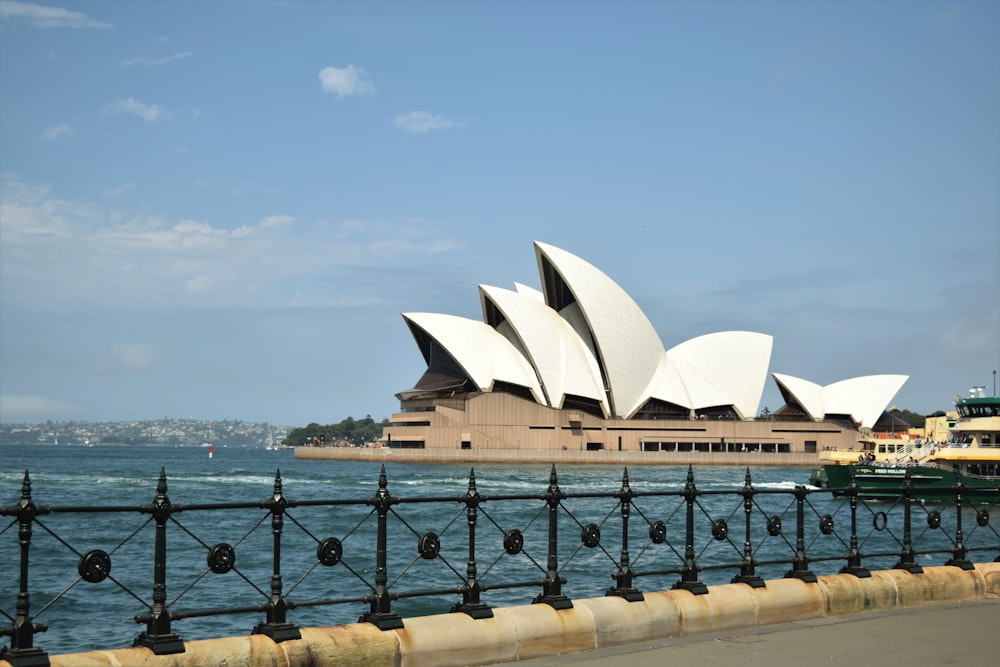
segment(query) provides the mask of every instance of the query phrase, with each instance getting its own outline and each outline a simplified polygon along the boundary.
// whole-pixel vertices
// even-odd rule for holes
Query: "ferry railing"
[[[927,504],[915,500],[911,481],[905,477],[894,500],[871,502],[854,481],[843,489],[755,487],[747,468],[741,487],[700,489],[690,466],[682,488],[636,488],[626,468],[616,489],[575,493],[562,487],[554,465],[543,491],[526,494],[481,494],[473,470],[462,494],[412,497],[392,494],[384,465],[370,497],[294,500],[286,496],[280,470],[276,472],[270,496],[260,501],[184,504],[170,501],[166,471],[160,470],[153,499],[149,504],[66,506],[36,504],[28,471],[24,473],[19,501],[0,510],[11,521],[0,529],[0,601],[0,614],[9,621],[0,630],[10,641],[0,656],[17,666],[50,664],[35,638],[57,624],[69,629],[99,614],[103,625],[115,614],[98,608],[81,585],[109,582],[124,599],[114,609],[142,607],[132,620],[145,628],[132,642],[160,655],[184,652],[184,642],[174,629],[178,621],[256,614],[252,632],[279,642],[299,638],[299,610],[368,607],[357,619],[386,630],[404,627],[404,603],[426,601],[409,615],[454,611],[479,619],[492,617],[495,604],[517,604],[517,590],[539,592],[529,601],[562,609],[574,606],[567,585],[575,586],[580,596],[615,595],[632,602],[644,599],[640,581],[654,591],[670,586],[699,595],[710,594],[709,583],[741,583],[754,587],[766,587],[764,573],[815,582],[818,570],[870,577],[870,565],[890,566],[921,574],[918,558],[971,570],[970,553],[1000,553],[1000,536],[989,515],[1000,505],[1000,487],[991,501],[967,499],[963,485],[942,491],[944,502]],[[82,619],[39,620],[62,606],[83,606]],[[218,577],[231,573],[241,588],[219,592]],[[60,593],[51,591],[52,578],[72,579]],[[315,624],[337,624],[332,614],[310,619]],[[607,589],[593,583],[594,574],[614,583]],[[152,580],[141,574],[140,563],[152,565]],[[40,570],[46,573],[43,587],[29,575]],[[37,535],[47,538],[46,548],[33,548]],[[287,571],[298,577],[286,587]],[[59,517],[76,517],[60,527]],[[48,597],[36,611],[35,599]],[[230,541],[216,541],[221,531]],[[432,601],[446,598],[441,609]]]

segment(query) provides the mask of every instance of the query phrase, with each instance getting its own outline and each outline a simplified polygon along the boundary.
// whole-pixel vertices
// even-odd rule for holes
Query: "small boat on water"
[[[892,460],[871,460],[852,463],[825,463],[812,473],[810,481],[813,485],[834,490],[834,495],[842,496],[852,480],[858,485],[860,498],[893,500],[901,497],[906,479],[912,484],[912,497],[919,500],[953,501],[960,480],[964,501],[1000,503],[1000,396],[985,397],[981,388],[976,388],[970,397],[957,399],[956,407],[959,417],[952,429],[947,443],[925,447],[906,457]]]

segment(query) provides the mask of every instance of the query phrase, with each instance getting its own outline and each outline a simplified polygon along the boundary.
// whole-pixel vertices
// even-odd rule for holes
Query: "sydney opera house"
[[[413,387],[397,394],[401,406],[383,432],[383,445],[393,448],[446,449],[600,450],[663,452],[811,452],[829,448],[851,449],[862,430],[871,428],[908,377],[903,375],[873,375],[848,379],[824,386],[800,378],[770,373],[786,404],[766,417],[757,415],[769,370],[773,337],[759,332],[727,331],[699,336],[666,349],[653,325],[632,298],[608,276],[579,257],[552,245],[534,242],[541,290],[515,282],[513,290],[479,285],[482,321],[433,312],[402,314],[428,367]]]

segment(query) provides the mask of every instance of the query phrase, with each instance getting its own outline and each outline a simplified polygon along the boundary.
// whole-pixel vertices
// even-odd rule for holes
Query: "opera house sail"
[[[514,282],[513,289],[478,285],[482,320],[435,313],[406,313],[402,315],[428,368],[410,389],[397,393],[401,408],[384,430],[382,445],[393,448],[527,450],[610,450],[656,452],[813,452],[832,447],[849,448],[858,438],[859,429],[873,426],[908,376],[874,375],[844,380],[825,386],[778,373],[772,374],[786,404],[768,417],[756,417],[768,377],[773,337],[750,331],[722,331],[683,341],[667,349],[643,310],[619,285],[592,264],[560,248],[536,241],[534,245],[541,289]]]

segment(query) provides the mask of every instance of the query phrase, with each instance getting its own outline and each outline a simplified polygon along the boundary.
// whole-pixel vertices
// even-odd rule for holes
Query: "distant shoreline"
[[[768,466],[792,466],[811,467],[820,465],[816,453],[760,453],[664,452],[645,452],[542,450],[498,450],[408,449],[337,447],[294,447],[294,458],[301,459],[344,461],[438,463],[588,464],[609,465],[711,465],[751,467]]]

